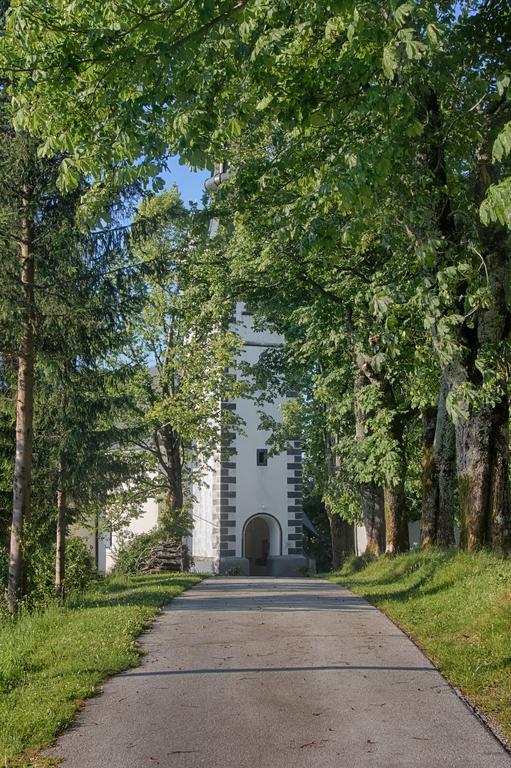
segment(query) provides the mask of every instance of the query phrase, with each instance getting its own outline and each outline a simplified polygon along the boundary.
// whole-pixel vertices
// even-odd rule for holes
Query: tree
[[[188,534],[193,523],[191,517],[191,490],[193,481],[199,482],[205,466],[219,447],[222,430],[233,424],[235,416],[230,410],[220,408],[222,401],[235,397],[246,388],[232,371],[239,346],[238,337],[228,329],[228,315],[218,313],[208,299],[208,281],[197,284],[193,278],[195,261],[200,261],[208,238],[207,228],[201,218],[195,223],[193,214],[185,209],[175,189],[144,201],[140,207],[139,218],[158,218],[159,226],[136,242],[135,252],[145,266],[146,301],[143,310],[133,322],[136,345],[133,349],[141,370],[133,384],[132,392],[137,405],[135,419],[144,429],[136,444],[151,457],[152,480],[148,481],[148,491],[164,500],[163,520],[168,533],[180,538]]]
[[[445,404],[455,424],[456,460],[463,543],[471,549],[487,544],[506,551],[511,547],[508,456],[508,385],[510,308],[505,286],[509,285],[510,131],[508,10],[503,2],[420,2],[396,4],[347,2],[333,9],[330,3],[213,3],[206,9],[194,1],[168,10],[150,5],[137,18],[128,7],[121,17],[114,3],[70,8],[34,1],[14,6],[4,47],[15,83],[14,102],[19,123],[46,134],[48,153],[67,144],[73,159],[62,168],[64,182],[71,185],[77,168],[95,175],[133,173],[133,163],[141,158],[148,174],[172,148],[195,163],[207,156],[229,160],[231,194],[219,192],[214,206],[235,211],[231,251],[246,271],[239,283],[262,282],[261,273],[277,275],[275,308],[299,293],[300,280],[307,293],[328,297],[338,325],[312,326],[346,340],[349,331],[345,308],[356,303],[355,338],[349,342],[355,361],[366,359],[371,376],[367,389],[376,407],[361,447],[383,432],[391,460],[374,466],[375,474],[393,463],[392,477],[387,471],[387,498],[392,509],[402,508],[402,419],[414,387],[410,351],[416,330],[401,335],[396,307],[421,312],[414,320],[427,334],[440,371],[435,392],[426,397],[434,407],[442,380],[448,388]],[[248,230],[252,207],[259,218],[258,237],[270,243],[254,252],[252,264],[241,258],[244,238],[257,243],[255,231]],[[383,351],[373,355],[370,339],[384,327]],[[362,262],[362,279],[357,287],[350,281]],[[98,25],[102,32],[87,38],[87,30]],[[397,361],[403,343],[406,350],[401,369]],[[102,77],[110,88],[96,88]],[[401,530],[401,521],[386,532]]]
[[[12,131],[4,120],[1,149],[2,166],[0,227],[5,248],[5,279],[1,288],[2,324],[5,330],[2,356],[7,384],[16,375],[15,459],[12,474],[13,492],[8,595],[8,608],[13,613],[24,588],[24,565],[33,531],[42,520],[42,510],[49,507],[38,503],[36,519],[32,519],[32,497],[35,492],[39,503],[48,488],[46,480],[42,489],[33,489],[34,459],[34,438],[37,442],[41,437],[34,433],[34,410],[37,398],[36,388],[44,374],[58,380],[56,373],[73,367],[83,370],[101,358],[104,365],[108,364],[106,357],[123,343],[122,329],[128,307],[132,310],[138,299],[126,261],[127,252],[122,250],[122,230],[80,231],[77,220],[82,188],[72,193],[62,193],[56,185],[59,160],[38,159],[36,142],[26,134]],[[13,416],[11,398],[6,392],[5,415],[6,427]],[[59,493],[61,532],[65,493],[63,486]],[[60,475],[65,476],[63,450],[55,460],[61,468]],[[52,468],[47,463],[40,477],[51,476]],[[59,407],[64,413],[67,395],[61,391],[62,398]],[[35,536],[42,541],[44,524]],[[54,511],[55,497],[53,493],[51,506]],[[5,471],[10,474],[8,458]],[[12,455],[6,445],[6,456]]]

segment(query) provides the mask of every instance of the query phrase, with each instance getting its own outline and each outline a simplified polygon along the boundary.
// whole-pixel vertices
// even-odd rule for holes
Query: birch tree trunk
[[[34,347],[34,274],[35,270],[33,246],[33,233],[30,218],[30,194],[28,188],[23,188],[22,204],[20,258],[20,275],[23,305],[23,316],[21,326],[21,336],[19,348],[16,411],[15,461],[14,470],[12,517],[10,544],[10,555],[8,581],[8,611],[14,614],[22,591],[24,557],[23,553],[23,531],[24,523],[30,514],[31,492],[33,428]]]

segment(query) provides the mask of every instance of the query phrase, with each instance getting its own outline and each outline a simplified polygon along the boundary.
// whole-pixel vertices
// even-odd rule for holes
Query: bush
[[[54,595],[55,565],[55,545],[48,548],[38,548],[31,555],[27,569],[27,596],[30,604],[39,604],[46,603],[52,599]],[[94,560],[90,550],[83,540],[77,537],[69,537],[66,543],[65,572],[64,589],[66,595],[85,589],[95,574]]]
[[[113,571],[114,574],[119,575],[134,574],[142,572],[143,568],[152,549],[165,538],[160,529],[154,529],[146,533],[142,533],[125,539],[118,547],[115,553],[115,565]]]
[[[82,591],[88,586],[90,582],[96,575],[95,561],[92,553],[90,549],[83,540],[77,537],[72,537],[68,539],[66,550],[65,577],[65,589],[67,593]]]
[[[27,564],[26,575],[26,594],[20,604],[20,610],[43,606],[53,601],[54,597],[55,563],[55,545],[35,549],[31,554]],[[66,596],[84,590],[95,575],[95,568],[93,556],[89,548],[82,539],[75,537],[69,537],[66,543],[65,573],[64,590]],[[0,618],[7,615],[7,586],[9,555],[6,549],[0,548]]]

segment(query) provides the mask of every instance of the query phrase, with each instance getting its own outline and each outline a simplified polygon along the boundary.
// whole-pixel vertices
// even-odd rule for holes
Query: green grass
[[[199,576],[170,574],[110,578],[94,583],[93,587],[63,607],[55,605],[31,614],[26,614],[16,621],[0,623],[0,765],[45,767],[56,763],[30,755],[32,751],[48,745],[63,728],[70,723],[83,699],[94,694],[97,685],[108,676],[137,664],[140,654],[135,640],[163,604],[199,581]]]
[[[340,572],[329,576],[380,608],[416,640],[446,677],[478,707],[497,723],[504,737],[511,743],[511,561],[487,552],[474,553],[431,550],[414,552],[391,559],[383,558],[369,563],[362,558],[356,558],[348,562]]]

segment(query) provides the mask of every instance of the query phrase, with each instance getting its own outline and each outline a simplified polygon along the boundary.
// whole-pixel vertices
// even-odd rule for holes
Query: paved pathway
[[[75,725],[60,739],[52,753],[63,756],[66,768],[287,768],[511,768],[511,758],[469,710],[415,646],[379,611],[340,587],[319,579],[209,579],[172,602],[142,641],[146,654],[140,667],[112,678],[104,687],[103,694],[87,702]]]

